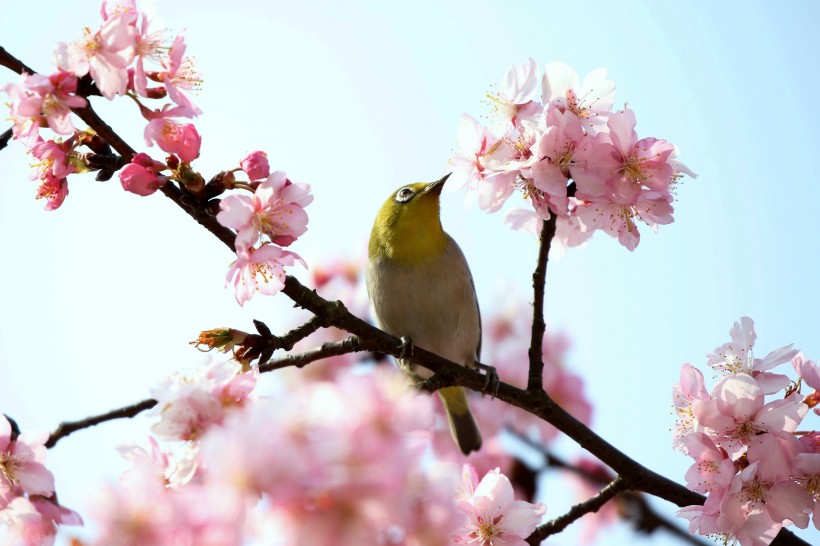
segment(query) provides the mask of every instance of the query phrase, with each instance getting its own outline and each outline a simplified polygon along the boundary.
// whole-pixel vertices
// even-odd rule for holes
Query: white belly
[[[457,244],[448,236],[450,244],[442,257],[429,263],[414,267],[398,266],[390,260],[377,260],[369,262],[366,276],[368,291],[373,307],[375,317],[382,329],[397,337],[409,336],[413,344],[460,364],[471,366],[478,358],[481,324],[472,279],[466,260]],[[409,372],[423,379],[433,374],[422,367],[415,367]]]

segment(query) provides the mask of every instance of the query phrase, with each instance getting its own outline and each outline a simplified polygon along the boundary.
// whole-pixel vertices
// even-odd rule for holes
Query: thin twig
[[[359,339],[355,336],[351,336],[339,342],[328,342],[323,344],[319,347],[298,353],[283,356],[277,359],[273,359],[259,366],[260,372],[267,372],[290,367],[294,367],[301,368],[310,363],[325,358],[361,351],[359,344]]]
[[[292,366],[300,368],[311,362],[324,358],[360,351],[358,338],[351,336],[344,340],[333,343],[326,343],[319,347],[273,360],[259,366],[260,373],[265,373]],[[134,404],[76,421],[63,422],[50,434],[45,446],[51,449],[58,441],[74,432],[94,426],[107,421],[125,418],[132,418],[142,412],[154,407],[158,402],[153,399],[146,399]]]
[[[45,444],[45,448],[51,448],[61,439],[76,431],[94,426],[107,421],[124,418],[132,418],[140,413],[156,406],[157,401],[153,399],[146,399],[137,403],[101,414],[76,421],[67,421],[60,424],[49,436],[48,440]]]
[[[553,213],[549,219],[544,221],[542,225],[537,265],[533,274],[533,287],[534,291],[533,310],[533,319],[531,333],[531,342],[529,350],[529,369],[527,389],[531,391],[543,391],[543,357],[542,353],[543,339],[546,328],[544,317],[544,302],[545,284],[547,264],[550,248],[556,229],[557,216]]]
[[[621,512],[621,518],[630,520],[638,531],[649,534],[658,529],[663,529],[685,542],[693,546],[709,546],[710,543],[690,534],[678,526],[667,517],[659,513],[649,504],[641,493],[633,491],[627,491],[620,495],[618,502],[629,507],[628,513]],[[602,486],[612,480],[612,474],[601,466],[600,472],[595,472],[570,463],[554,454],[544,446],[518,431],[508,428],[507,430],[517,438],[541,454],[547,467],[557,468],[574,474],[598,486]]]
[[[582,503],[575,505],[565,514],[537,527],[535,531],[527,538],[527,542],[531,545],[536,545],[549,536],[563,531],[566,527],[586,514],[596,512],[605,504],[618,495],[628,490],[622,478],[618,477],[602,489],[599,493]]]

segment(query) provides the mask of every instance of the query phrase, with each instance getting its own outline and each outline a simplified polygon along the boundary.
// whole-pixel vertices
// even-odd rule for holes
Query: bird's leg
[[[484,387],[481,392],[483,396],[490,393],[492,398],[496,398],[498,389],[500,384],[500,379],[495,367],[477,362],[473,363],[477,369],[484,370],[486,379]]]
[[[403,359],[413,355],[413,344],[411,339],[405,335],[401,337],[400,353],[399,358]]]

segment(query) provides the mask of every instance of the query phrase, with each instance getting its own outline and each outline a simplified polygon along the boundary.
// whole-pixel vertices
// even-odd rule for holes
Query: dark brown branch
[[[26,73],[31,74],[35,74],[34,70],[29,67],[12,55],[0,45],[0,65],[8,68],[18,74]]]
[[[61,423],[50,435],[48,440],[45,445],[47,448],[51,448],[61,439],[76,431],[94,426],[101,423],[111,420],[125,418],[132,418],[142,412],[152,408],[158,403],[153,399],[145,399],[140,402],[102,414],[75,421],[69,421]]]
[[[543,339],[546,328],[544,317],[544,298],[547,262],[551,244],[556,228],[557,215],[553,214],[549,219],[544,221],[542,225],[537,265],[533,274],[533,287],[534,291],[533,310],[533,319],[531,333],[531,342],[529,350],[529,369],[527,389],[531,391],[543,391],[543,357],[542,353]]]
[[[572,523],[588,513],[596,512],[605,504],[618,495],[626,491],[626,485],[619,477],[610,483],[597,494],[591,498],[584,502],[574,506],[565,514],[537,527],[527,540],[530,545],[536,545],[551,535],[559,533]]]
[[[9,127],[9,129],[0,134],[0,150],[4,149],[7,146],[11,139],[13,134],[13,129]]]
[[[276,359],[271,360],[259,366],[260,372],[267,372],[290,367],[294,367],[301,368],[310,363],[325,358],[361,351],[359,340],[356,336],[351,336],[339,342],[328,342],[323,344],[319,347],[295,354],[286,355]]]
[[[621,510],[621,517],[630,521],[640,533],[650,534],[659,529],[663,529],[685,542],[693,546],[707,546],[711,543],[690,534],[667,517],[657,512],[640,492],[628,491],[620,495],[618,501],[627,511]],[[602,467],[596,472],[574,465],[555,455],[544,446],[524,434],[514,430],[508,429],[514,436],[538,452],[543,456],[546,466],[572,473],[597,486],[603,486],[613,480],[613,473]]]
[[[283,357],[259,366],[259,370],[263,373],[293,366],[300,368],[311,362],[325,358],[362,350],[359,346],[358,338],[351,336],[344,340],[333,343],[326,343],[319,347],[303,352]],[[74,432],[108,421],[125,418],[131,418],[155,406],[158,401],[151,399],[147,399],[137,403],[101,414],[76,421],[63,422],[50,434],[45,446],[51,449],[58,441]]]

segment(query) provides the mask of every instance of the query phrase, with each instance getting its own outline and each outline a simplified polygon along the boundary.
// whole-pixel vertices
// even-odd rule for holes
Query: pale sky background
[[[820,8],[817,2],[485,2],[356,2],[203,0],[196,3],[159,1],[159,12],[168,29],[183,30],[206,83],[195,100],[205,113],[196,123],[203,138],[202,157],[194,163],[205,176],[235,165],[247,150],[266,149],[272,166],[313,187],[309,232],[294,247],[310,264],[362,252],[377,208],[398,185],[440,177],[453,150],[460,113],[485,114],[481,100],[509,66],[532,57],[541,65],[560,59],[582,74],[602,65],[616,84],[616,106],[626,103],[637,113],[639,135],[664,138],[680,146],[681,160],[701,176],[679,187],[675,222],[654,235],[647,228],[634,254],[603,234],[549,266],[547,281],[548,324],[569,334],[575,341],[569,364],[586,378],[586,392],[596,405],[594,428],[605,438],[648,467],[680,482],[690,462],[670,447],[671,391],[684,361],[705,368],[705,354],[726,341],[731,324],[744,314],[756,320],[758,357],[792,341],[812,359],[820,359],[817,218],[820,128],[816,122]],[[225,247],[159,194],[145,199],[123,192],[116,180],[98,184],[90,177],[71,177],[69,198],[58,212],[42,212],[21,146],[14,144],[0,153],[0,256],[0,410],[14,417],[24,431],[51,430],[62,420],[81,418],[146,398],[151,387],[168,374],[202,361],[187,344],[202,329],[226,325],[250,330],[253,317],[283,326],[291,305],[287,297],[257,297],[242,310],[222,281],[232,257]],[[443,225],[460,244],[471,264],[484,313],[512,297],[528,299],[537,247],[532,236],[507,230],[499,215],[463,208],[461,194],[444,194]],[[79,38],[83,26],[98,27],[98,0],[1,1],[0,44],[38,70],[50,72],[53,43]],[[62,503],[84,513],[87,498],[103,480],[114,480],[125,465],[112,448],[120,442],[142,441],[153,419],[108,423],[67,438],[48,454]],[[161,154],[142,145],[142,118],[127,99],[108,104],[97,97],[93,105],[137,149]],[[548,517],[559,516],[572,500],[553,490],[547,495]],[[632,544],[636,536],[621,524],[599,544]],[[659,533],[644,544],[680,544]],[[551,539],[550,544],[573,544],[572,533]],[[820,543],[820,532],[800,532],[811,543]],[[654,504],[671,515],[673,506],[660,501]],[[0,83],[14,79],[8,71],[0,73]]]

